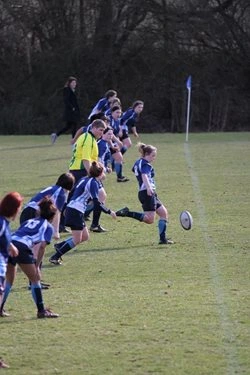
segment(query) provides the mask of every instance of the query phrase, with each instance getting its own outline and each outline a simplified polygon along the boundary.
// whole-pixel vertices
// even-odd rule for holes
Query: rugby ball
[[[193,220],[192,216],[189,211],[185,210],[180,213],[180,223],[183,229],[188,230],[190,230],[191,229],[193,224]]]

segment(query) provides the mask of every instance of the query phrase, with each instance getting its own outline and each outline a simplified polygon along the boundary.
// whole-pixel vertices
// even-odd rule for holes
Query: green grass
[[[250,192],[250,133],[191,134],[187,145],[183,134],[160,134],[142,135],[142,141],[158,146],[158,157],[155,164],[158,195],[168,208],[170,216],[169,235],[176,243],[171,246],[158,246],[157,222],[150,226],[126,218],[113,219],[103,214],[101,224],[109,229],[108,233],[92,234],[88,243],[84,243],[64,257],[64,266],[56,267],[49,264],[48,259],[53,250],[52,244],[47,248],[42,277],[53,285],[44,294],[45,303],[62,316],[57,320],[37,320],[35,307],[28,291],[25,276],[19,272],[6,308],[11,314],[10,318],[0,319],[1,355],[12,367],[5,373],[18,374],[73,374],[110,375],[138,374],[197,375],[250,374],[250,294],[250,241],[249,222]],[[52,148],[48,136],[0,136],[1,173],[0,196],[9,191],[17,190],[23,194],[26,200],[42,188],[54,183],[60,173],[66,172],[71,152],[68,136],[62,136]],[[115,210],[125,205],[137,210],[141,209],[137,197],[137,185],[130,169],[138,154],[134,146],[125,155],[124,174],[131,178],[127,184],[117,184],[113,175],[107,177],[105,187],[108,194],[107,205]],[[179,224],[179,212],[187,208],[194,217],[194,228],[190,231],[184,231]]]

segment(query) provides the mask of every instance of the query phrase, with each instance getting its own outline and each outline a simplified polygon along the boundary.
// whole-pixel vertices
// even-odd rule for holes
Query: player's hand
[[[112,172],[112,168],[108,167],[106,169],[106,173],[110,174]]]
[[[148,196],[152,196],[154,194],[153,190],[149,189],[147,189],[147,194]]]
[[[17,247],[12,244],[11,243],[9,250],[9,254],[11,257],[15,257],[18,256],[19,252],[17,248]]]
[[[117,217],[115,212],[113,211],[112,210],[110,214],[114,220],[115,219],[117,218]]]

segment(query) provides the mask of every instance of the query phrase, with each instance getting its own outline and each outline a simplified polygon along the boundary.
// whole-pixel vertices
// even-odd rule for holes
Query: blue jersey
[[[102,139],[101,139],[97,142],[98,146],[98,157],[100,161],[104,166],[106,168],[108,167],[108,163],[111,159],[111,155],[110,148],[108,142]]]
[[[50,243],[53,235],[54,230],[52,225],[46,219],[39,217],[27,220],[17,229],[12,236],[12,240],[20,242],[24,244],[31,249],[35,244],[44,241],[48,244]]]
[[[109,117],[110,125],[111,126],[113,130],[113,134],[116,136],[118,136],[119,130],[120,132],[121,119],[122,118],[120,118],[116,120],[110,115]]]
[[[135,163],[132,169],[133,173],[134,172],[138,182],[139,188],[140,191],[145,190],[147,189],[142,179],[142,174],[143,174],[147,175],[150,185],[151,189],[154,190],[155,190],[155,183],[154,178],[155,172],[154,174],[154,169],[150,163],[145,159],[143,158],[139,158]]]
[[[91,116],[99,112],[104,112],[108,109],[110,104],[107,98],[101,98],[96,104],[92,110],[88,118],[89,120],[91,117]]]
[[[135,112],[133,108],[129,108],[128,110],[124,112],[121,118],[122,129],[126,130],[130,129],[135,126],[135,124],[138,118],[138,114]]]
[[[46,196],[49,196],[52,200],[54,204],[60,212],[61,210],[62,212],[63,207],[66,202],[67,198],[66,194],[63,188],[57,185],[53,185],[55,186],[50,186],[44,189],[31,198],[31,200],[26,204],[25,208],[27,207],[31,207],[37,210],[39,209],[38,203]]]
[[[99,183],[95,178],[91,177],[83,177],[78,183],[74,189],[74,191],[72,197],[70,201],[67,205],[67,207],[73,208],[83,213],[85,212],[88,203],[90,199],[98,199],[99,185]]]
[[[3,257],[7,259],[8,257],[8,249],[11,242],[11,233],[9,225],[9,223],[4,216],[0,216],[0,253]]]

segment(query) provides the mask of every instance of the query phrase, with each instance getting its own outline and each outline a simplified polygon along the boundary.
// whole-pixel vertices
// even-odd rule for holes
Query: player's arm
[[[142,178],[143,182],[146,187],[147,191],[147,195],[152,196],[154,193],[153,188],[152,190],[151,185],[148,178],[147,174],[142,174]]]
[[[112,216],[112,218],[116,218],[116,213],[110,209],[108,208],[96,198],[93,198],[94,210],[97,209],[101,209],[102,212],[103,210],[103,212]]]
[[[18,256],[19,252],[17,248],[11,243],[10,244],[8,250],[9,255],[12,257],[14,257]]]
[[[54,228],[54,238],[56,239],[60,239],[59,228],[61,213],[59,210],[57,210],[52,222],[52,224]]]
[[[42,241],[41,243],[40,241],[40,245],[37,253],[36,266],[38,269],[42,261],[44,256],[45,250],[47,243],[46,241]]]
[[[133,134],[137,139],[139,136],[137,132],[136,126],[132,126],[134,127],[131,127],[131,130]]]

